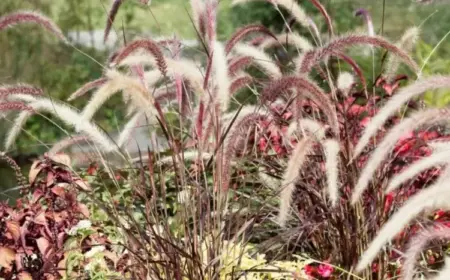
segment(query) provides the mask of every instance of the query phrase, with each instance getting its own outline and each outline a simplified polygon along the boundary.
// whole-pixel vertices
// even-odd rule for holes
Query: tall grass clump
[[[375,33],[368,12],[362,8],[355,14],[364,16],[369,29],[369,35],[334,29],[332,19],[320,1],[311,1],[326,22],[327,35],[322,37],[312,19],[295,0],[268,1],[277,12],[289,12],[293,19],[312,33],[303,37],[286,22],[286,33],[276,34],[258,23],[242,27],[224,43],[217,41],[217,19],[220,3],[216,0],[195,0],[190,15],[200,43],[195,50],[203,55],[199,62],[188,57],[181,42],[175,38],[141,38],[128,42],[112,53],[104,66],[103,77],[88,82],[67,99],[86,99],[86,105],[80,110],[46,96],[42,91],[26,84],[0,86],[0,112],[8,119],[17,111],[4,147],[8,152],[30,116],[49,113],[57,117],[67,137],[54,145],[32,168],[27,185],[17,166],[9,160],[28,196],[16,208],[0,205],[0,230],[6,237],[0,240],[0,277],[55,279],[74,277],[130,279],[388,279],[426,276],[442,280],[449,274],[447,263],[440,273],[435,273],[446,258],[444,244],[421,254],[430,240],[447,238],[448,182],[446,123],[450,114],[448,109],[424,108],[419,99],[423,93],[450,86],[450,76],[443,75],[417,78],[419,67],[410,54],[419,34],[418,28],[409,29],[397,44]],[[123,95],[128,120],[116,136],[111,136],[96,125],[96,113],[117,92]],[[46,17],[26,12],[0,17],[0,30],[24,22],[35,22],[65,41],[64,36]],[[360,66],[349,47],[372,46],[375,66],[369,71]],[[117,12],[127,1],[113,1],[106,20],[105,41],[111,32]],[[34,255],[35,265],[25,266],[19,257]],[[290,57],[282,61],[273,55],[274,48]],[[137,132],[149,140],[143,145],[137,141]],[[293,54],[285,51],[290,43],[297,49]],[[250,1],[235,0],[235,8]],[[45,197],[45,209],[36,204]],[[428,229],[414,238],[423,226]],[[399,74],[400,64],[408,67]],[[419,255],[421,266],[415,265]]]

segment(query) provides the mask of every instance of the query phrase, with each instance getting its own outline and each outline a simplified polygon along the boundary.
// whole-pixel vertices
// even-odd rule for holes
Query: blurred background
[[[31,25],[23,25],[0,33],[0,84],[8,84],[20,82],[32,84],[41,87],[51,97],[63,100],[83,84],[99,77],[102,71],[101,65],[106,59],[110,51],[136,36],[148,36],[152,37],[173,36],[184,40],[193,55],[200,50],[190,45],[197,37],[189,16],[190,8],[188,0],[152,0],[149,5],[142,5],[136,0],[125,1],[116,18],[113,31],[106,45],[101,41],[111,0],[0,0],[0,16],[18,10],[33,10],[40,11],[54,20],[71,40],[75,47],[62,44],[39,28]],[[358,30],[367,30],[361,18],[353,16],[358,8],[364,8],[370,12],[374,23],[376,33],[386,36],[393,41],[397,40],[408,27],[420,26],[422,30],[421,40],[415,49],[414,56],[420,66],[432,52],[423,74],[434,73],[450,73],[450,38],[443,38],[450,30],[450,5],[447,1],[413,0],[322,0],[334,22],[335,29],[340,34]],[[219,39],[224,40],[238,27],[249,23],[260,22],[276,31],[283,29],[283,20],[270,4],[262,1],[231,8],[231,0],[220,0],[219,22],[218,27]],[[50,145],[63,136],[61,130],[49,121],[38,116],[28,121],[25,127],[26,133],[22,133],[14,149],[8,152],[26,169],[33,157],[47,151],[46,145]],[[96,117],[98,124],[109,132],[119,131],[123,118],[122,102],[120,98],[112,98]],[[14,185],[14,178],[8,168],[2,164],[0,168],[0,198],[7,198],[11,194],[2,192]],[[324,32],[326,29],[323,19],[309,0],[297,0]],[[442,106],[449,102],[449,93],[443,92],[438,97],[426,98],[430,105]],[[0,121],[0,142],[11,125],[10,119]],[[87,99],[72,103],[80,109]],[[371,64],[363,65],[362,69],[371,69]],[[442,41],[438,48],[433,50],[440,41]]]

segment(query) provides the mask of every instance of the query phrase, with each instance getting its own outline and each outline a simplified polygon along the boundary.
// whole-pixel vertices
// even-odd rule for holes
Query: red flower
[[[318,268],[317,273],[321,276],[325,278],[329,278],[332,275],[333,269],[334,271],[333,267],[328,264],[320,264]]]
[[[314,267],[310,265],[306,265],[304,268],[305,274],[309,275],[307,276],[312,276],[316,269]]]

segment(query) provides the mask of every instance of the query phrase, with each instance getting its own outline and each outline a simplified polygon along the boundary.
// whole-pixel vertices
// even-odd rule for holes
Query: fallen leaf
[[[76,179],[74,182],[75,184],[83,190],[86,191],[92,191],[92,190],[88,183],[87,183],[81,179]]]
[[[59,154],[52,155],[51,154],[50,159],[57,163],[70,167],[71,165],[71,161],[70,157],[66,154],[62,153],[57,153]]]
[[[11,234],[15,241],[19,240],[20,238],[20,226],[18,222],[14,221],[7,221],[6,224],[7,231]]]
[[[22,272],[18,274],[18,279],[21,280],[33,280],[31,274],[30,274],[27,272]]]
[[[29,182],[30,184],[34,184],[36,178],[42,170],[43,169],[42,165],[40,161],[35,161],[32,165],[29,172]]]
[[[36,242],[39,250],[42,255],[42,256],[46,256],[49,249],[50,245],[49,241],[45,238],[43,237],[41,237],[37,239]]]
[[[11,263],[15,260],[16,252],[11,249],[4,247],[0,247],[0,267],[7,268],[5,269],[9,270],[12,268]]]

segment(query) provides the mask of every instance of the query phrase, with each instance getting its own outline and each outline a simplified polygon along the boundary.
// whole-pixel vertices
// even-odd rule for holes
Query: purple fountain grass
[[[85,135],[77,135],[73,136],[71,135],[55,143],[49,151],[47,152],[49,156],[55,155],[55,154],[59,153],[65,149],[66,149],[73,145],[78,144],[81,142],[85,142],[89,141],[89,137]]]
[[[386,193],[393,191],[405,182],[411,179],[420,174],[424,171],[431,168],[442,165],[447,165],[450,161],[450,154],[448,150],[447,151],[435,152],[431,155],[423,158],[413,163],[409,166],[402,172],[394,177],[389,184],[386,190]]]
[[[310,151],[312,143],[313,143],[311,138],[303,138],[297,143],[295,148],[288,162],[286,170],[283,176],[283,180],[281,186],[279,214],[278,212],[277,222],[280,226],[284,227],[285,226],[290,212],[292,199],[293,199],[292,194],[293,195],[295,188],[295,184],[300,172],[301,168],[307,159],[307,155]]]
[[[442,226],[436,225],[438,226],[432,226],[424,229],[416,236],[412,239],[405,253],[405,257],[404,262],[402,268],[402,280],[412,280],[415,273],[415,264],[420,254],[428,243],[436,239],[450,239],[450,228]]]
[[[264,51],[252,46],[243,44],[239,44],[234,47],[235,52],[239,55],[252,57],[254,60],[254,64],[264,72],[268,76],[273,79],[281,78],[282,73],[277,63],[267,54]]]
[[[361,82],[365,91],[367,91],[367,82],[364,76],[364,74],[363,72],[355,60],[341,52],[333,52],[333,55],[340,59],[341,59],[351,66],[353,70],[357,75]]]
[[[229,73],[230,77],[237,75],[239,71],[247,67],[253,63],[254,61],[254,59],[250,56],[241,56],[243,57],[238,57],[233,59],[230,61],[229,62]]]
[[[420,191],[407,200],[405,204],[386,222],[378,233],[376,237],[370,244],[361,257],[356,269],[357,272],[360,272],[368,266],[376,257],[378,253],[383,247],[388,242],[392,239],[409,223],[420,213],[425,210],[433,211],[434,210],[441,209],[448,210],[449,208],[448,198],[450,194],[448,188],[446,188],[447,182],[441,182],[439,181],[427,188]]]
[[[371,155],[364,168],[361,173],[352,195],[352,203],[355,204],[360,198],[363,193],[367,188],[371,180],[375,180],[377,178],[373,175],[379,166],[387,157],[394,147],[395,145],[402,136],[409,132],[424,126],[432,124],[433,125],[441,124],[447,122],[450,115],[450,110],[446,109],[429,109],[417,112],[402,121],[391,129],[382,142],[378,144],[376,150]]]
[[[35,12],[25,11],[19,11],[14,13],[4,16],[0,18],[0,31],[18,24],[25,23],[34,23],[44,28],[58,37],[58,38],[67,43],[67,40],[63,33],[52,20],[41,14]]]
[[[4,153],[6,152],[0,152],[0,159],[6,162],[14,171],[17,182],[19,186],[24,186],[28,185],[28,181],[24,176],[21,169],[15,160],[13,159],[9,156]]]
[[[364,130],[363,133],[354,149],[353,158],[356,158],[363,150],[369,142],[371,138],[376,132],[390,117],[408,101],[430,90],[441,89],[450,87],[450,77],[436,75],[418,81],[402,89],[390,99],[370,121]]]
[[[341,92],[344,97],[347,97],[349,94],[352,88],[355,84],[354,78],[352,74],[347,72],[341,72],[338,77],[336,84],[337,84],[337,87]]]
[[[414,46],[419,38],[420,33],[420,29],[416,27],[412,27],[407,30],[396,44],[400,48],[406,52],[409,53],[412,51]],[[387,81],[391,83],[395,81],[397,71],[399,67],[400,62],[399,62],[397,57],[393,55],[389,55],[387,60],[385,69],[384,73]]]
[[[325,19],[327,25],[330,38],[334,36],[334,34],[332,22],[331,18],[325,8],[320,1],[316,0],[310,0],[313,4],[320,12]]]
[[[304,37],[295,32],[287,32],[289,33],[284,33],[276,35],[276,39],[264,37],[257,38],[257,42],[253,41],[252,44],[258,46],[263,49],[276,45],[285,44],[291,44],[296,47],[298,51],[309,51],[314,48],[310,42]]]
[[[206,35],[207,35],[209,51],[211,52],[213,48],[213,45],[216,40],[217,34],[216,35],[217,29],[217,16],[218,0],[206,0],[205,5],[205,15]]]
[[[253,83],[254,81],[254,79],[250,76],[246,75],[235,78],[231,83],[229,89],[230,95],[234,95],[236,92],[245,87]]]
[[[16,85],[6,85],[0,86],[0,99],[3,99],[10,95],[17,94],[24,94],[28,95],[37,96],[43,95],[43,90],[39,88],[32,86],[24,84],[18,84]]]
[[[126,0],[113,0],[113,2],[109,11],[108,15],[105,29],[104,34],[104,42],[106,42],[108,38],[114,21],[120,7],[123,3]]]
[[[360,8],[355,12],[355,16],[362,16],[367,26],[368,30],[368,35],[371,36],[375,36],[375,33],[372,21],[370,14],[366,9],[362,8]]]
[[[337,114],[333,104],[328,95],[327,95],[316,85],[312,81],[307,79],[308,78],[293,76],[285,76],[280,79],[274,81],[264,88],[261,95],[264,101],[269,102],[273,102],[278,96],[292,88],[296,89],[298,90],[296,98],[300,98],[303,94],[312,99],[324,112],[327,116],[334,134],[339,138],[339,124]]]
[[[314,66],[321,61],[335,52],[344,50],[345,48],[356,45],[371,45],[383,48],[394,54],[401,59],[405,63],[411,67],[414,71],[419,72],[419,68],[415,61],[406,53],[402,50],[382,37],[376,36],[371,36],[355,34],[351,34],[343,36],[332,41],[325,46],[308,52],[302,56],[297,64],[297,69],[299,73],[309,73]]]
[[[328,186],[327,187],[329,197],[331,201],[333,207],[337,206],[339,202],[339,163],[340,143],[337,141],[332,139],[328,139],[323,142],[323,147],[326,159],[325,163],[325,167],[327,175]]]
[[[259,121],[266,120],[266,121],[270,118],[265,114],[257,112],[252,112],[244,116],[241,116],[240,120],[233,125],[228,133],[225,137],[224,144],[223,142],[224,149],[219,151],[218,160],[221,163],[222,173],[220,176],[221,186],[223,191],[228,191],[231,178],[231,162],[240,146],[247,135],[249,130],[253,127],[258,125]]]
[[[89,92],[89,91],[97,88],[103,85],[107,82],[108,79],[104,77],[103,77],[87,83],[70,95],[70,97],[66,100],[69,101],[73,101],[73,100],[82,96]]]
[[[261,33],[270,37],[274,39],[275,40],[277,40],[277,37],[266,27],[262,25],[258,24],[251,24],[243,27],[236,31],[227,42],[225,47],[225,51],[228,55],[233,48],[236,44],[248,35],[250,34],[257,33]]]
[[[309,27],[310,23],[309,18],[306,13],[295,0],[264,0],[266,1],[273,4],[278,10],[280,5],[281,6],[293,16],[297,22],[305,27]],[[231,5],[236,5],[254,1],[259,1],[257,0],[233,0]]]
[[[0,111],[7,111],[11,110],[20,111],[27,111],[32,112],[34,111],[32,107],[29,106],[22,102],[18,101],[14,101],[12,102],[8,102],[0,103]]]
[[[165,60],[164,55],[157,43],[149,39],[143,39],[137,40],[132,42],[128,45],[118,51],[116,55],[112,57],[112,63],[118,64],[124,59],[137,50],[142,49],[149,53],[153,55],[156,61],[158,68],[164,76],[167,74],[167,64]]]

